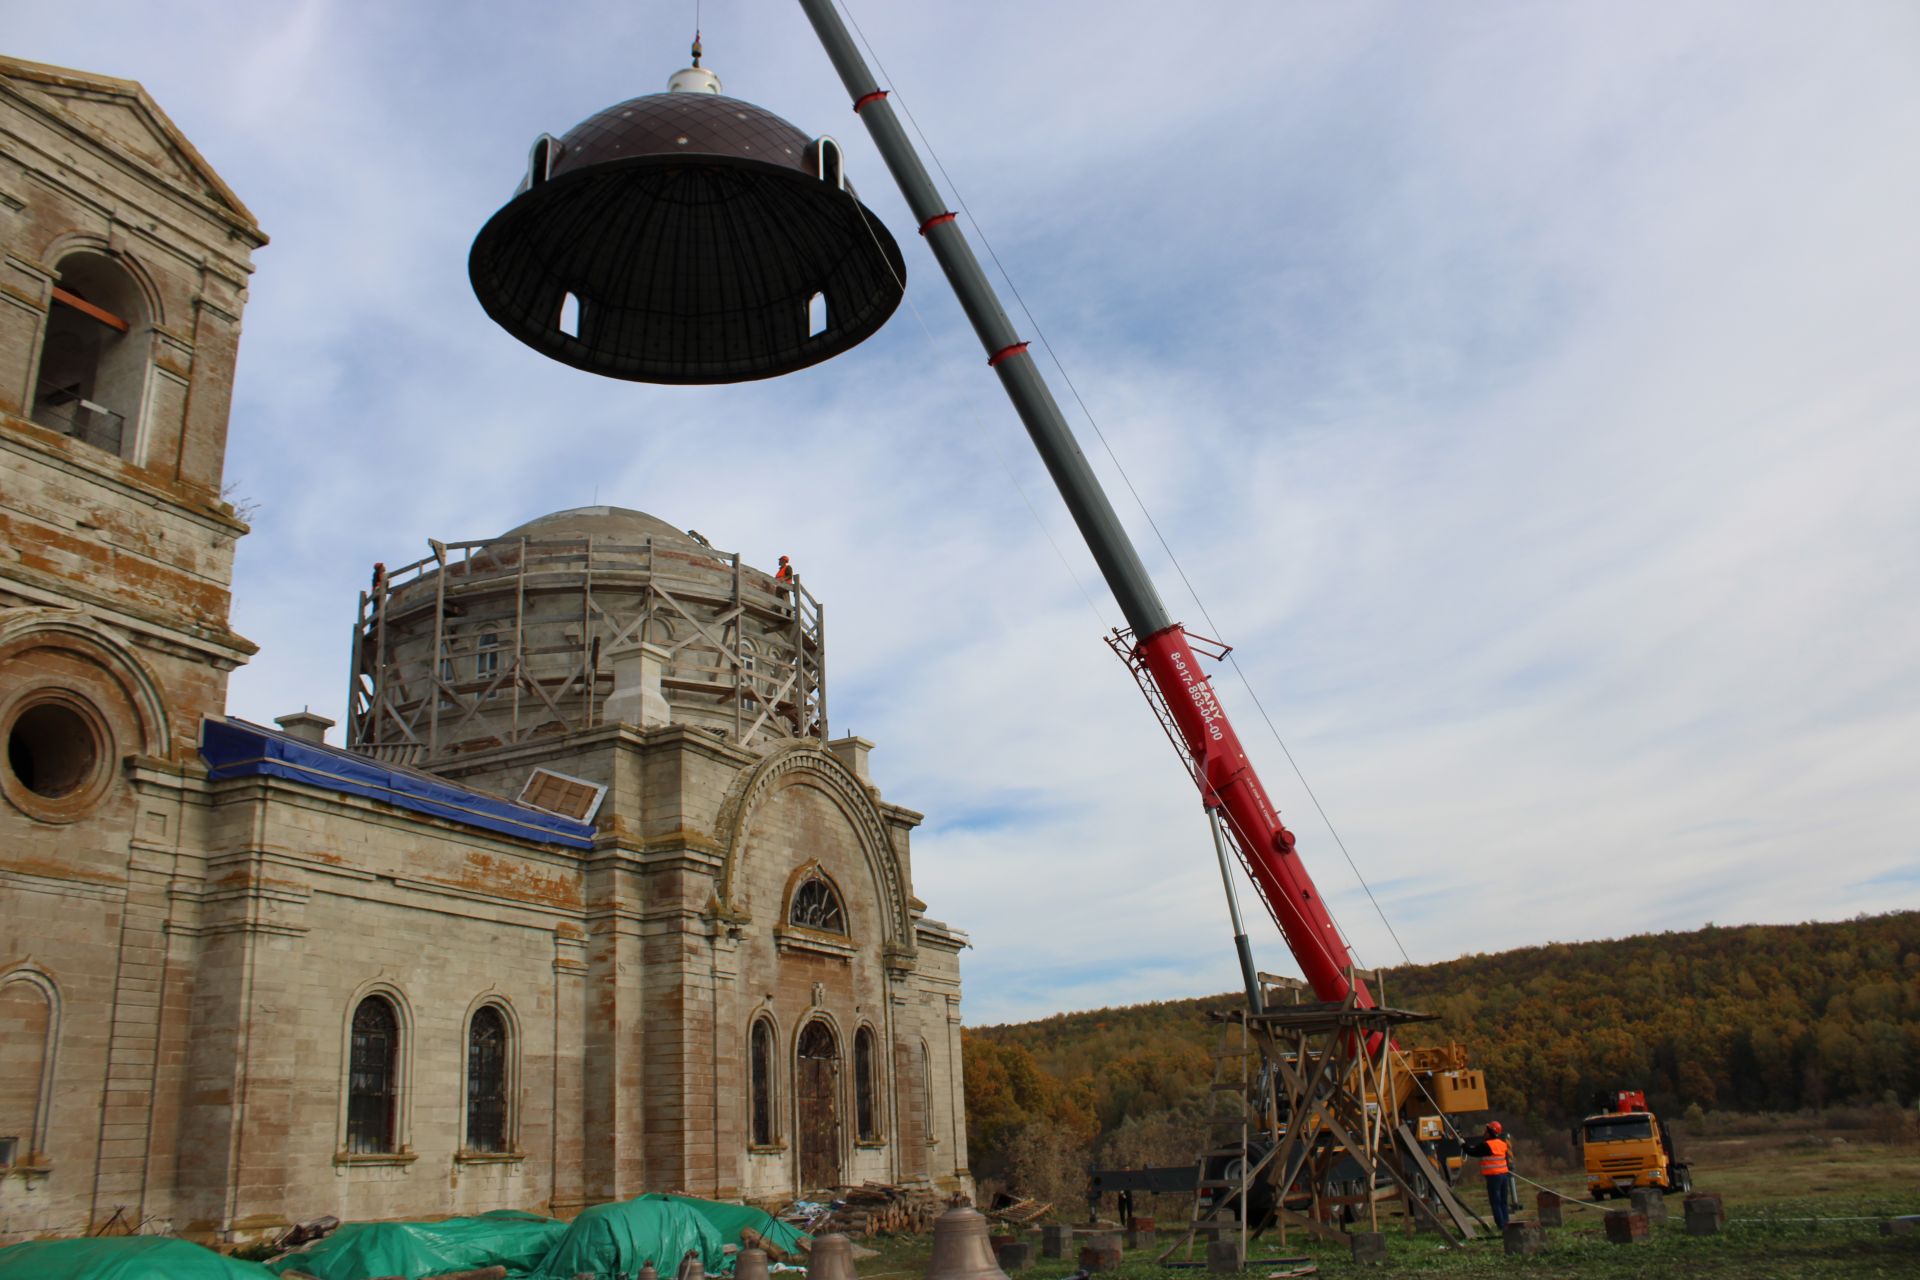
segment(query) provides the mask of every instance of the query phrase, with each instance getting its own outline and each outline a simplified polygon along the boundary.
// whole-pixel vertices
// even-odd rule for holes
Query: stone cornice
[[[622,723],[604,724],[548,737],[525,740],[431,761],[426,767],[438,775],[456,779],[466,774],[521,764],[532,764],[573,756],[601,746],[618,746],[649,753],[674,746],[742,769],[761,757],[759,753],[728,743],[697,727],[675,723],[644,730]]]
[[[117,492],[130,500],[153,506],[165,506],[168,510],[203,527],[210,533],[237,539],[249,532],[250,526],[236,517],[225,502],[210,502],[198,491],[153,483],[123,465],[106,466],[104,453],[100,462],[74,451],[65,436],[17,414],[0,412],[0,424],[9,429],[0,435],[0,447],[33,456],[51,465]]]
[[[393,808],[383,802],[310,784],[266,775],[247,775],[208,783],[215,805],[278,803],[308,809],[354,816],[353,820],[378,822],[389,827],[429,829],[464,847],[488,851],[498,850],[516,857],[541,859],[576,868],[589,860],[588,856],[560,846],[466,825],[432,815]]]

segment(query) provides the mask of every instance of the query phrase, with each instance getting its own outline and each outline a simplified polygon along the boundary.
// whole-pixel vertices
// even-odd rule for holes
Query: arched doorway
[[[840,1058],[836,1035],[827,1021],[815,1019],[801,1030],[797,1044],[796,1082],[797,1126],[800,1178],[803,1191],[837,1186],[841,1184],[840,1161],[840,1122],[838,1110]]]

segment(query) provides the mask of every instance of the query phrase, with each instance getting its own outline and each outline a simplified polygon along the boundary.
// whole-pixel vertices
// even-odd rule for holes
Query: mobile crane
[[[1229,651],[1224,645],[1194,636],[1170,615],[1022,339],[1008,317],[964,235],[945,205],[831,0],[799,0],[945,275],[1090,550],[1128,625],[1108,641],[1128,666],[1180,754],[1206,809],[1227,889],[1234,939],[1251,1014],[1262,1013],[1261,987],[1227,871],[1226,849],[1230,847],[1267,908],[1315,996],[1322,1002],[1376,1006],[1286,827],[1202,666],[1202,654],[1218,661]],[[1402,1114],[1430,1155],[1437,1154],[1446,1126],[1443,1115],[1486,1109],[1485,1081],[1458,1047],[1392,1056]]]

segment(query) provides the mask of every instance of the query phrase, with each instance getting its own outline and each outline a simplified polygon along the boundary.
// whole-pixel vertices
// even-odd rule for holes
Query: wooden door
[[[816,1020],[802,1030],[797,1048],[796,1097],[798,1108],[797,1132],[802,1190],[810,1191],[839,1186],[842,1181],[840,1169],[840,1121],[838,1107],[840,1067],[837,1041],[829,1024]]]

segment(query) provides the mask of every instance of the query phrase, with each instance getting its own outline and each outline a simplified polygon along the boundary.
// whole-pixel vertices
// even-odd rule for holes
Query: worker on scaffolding
[[[796,575],[788,556],[783,554],[779,558],[779,567],[774,576],[776,581],[783,589],[790,590],[795,579]]]
[[[1478,1158],[1485,1181],[1496,1228],[1503,1233],[1508,1222],[1512,1197],[1511,1144],[1504,1136],[1503,1126],[1496,1120],[1488,1123],[1480,1139],[1463,1141],[1462,1148],[1465,1154]]]

